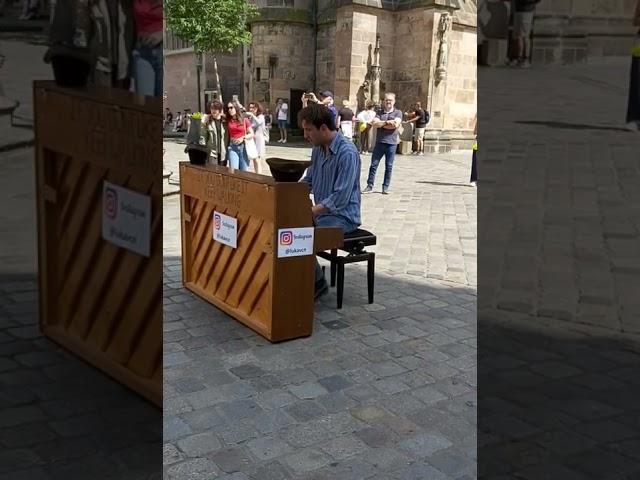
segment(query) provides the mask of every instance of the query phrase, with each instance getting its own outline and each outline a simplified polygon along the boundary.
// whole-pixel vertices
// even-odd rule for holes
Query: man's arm
[[[300,182],[308,184],[311,188],[313,176],[313,170],[315,163],[315,158],[316,154],[315,149],[315,147],[312,151],[311,161],[311,165],[307,168],[305,176],[300,180]]]
[[[347,205],[352,194],[355,182],[359,175],[358,160],[358,154],[354,152],[346,152],[340,156],[337,162],[338,168],[338,173],[331,194],[314,207],[318,213],[314,213],[314,215],[325,213],[333,213],[343,208]]]

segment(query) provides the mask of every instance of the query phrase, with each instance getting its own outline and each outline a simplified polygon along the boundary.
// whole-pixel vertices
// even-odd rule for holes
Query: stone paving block
[[[192,459],[173,465],[166,469],[169,478],[177,480],[181,479],[200,480],[209,480],[212,478],[219,478],[218,475],[220,471],[214,462],[205,458],[198,458]]]
[[[271,436],[267,436],[259,438],[247,442],[246,447],[256,458],[263,461],[266,460],[270,460],[293,452],[294,448],[290,445],[277,437]]]
[[[283,462],[296,474],[304,474],[323,467],[330,463],[331,459],[328,455],[317,449],[311,448],[307,448],[298,452],[283,458]]]
[[[222,449],[222,444],[215,434],[211,432],[202,433],[188,436],[178,441],[178,446],[182,452],[183,452],[189,457],[201,457],[207,454]]]

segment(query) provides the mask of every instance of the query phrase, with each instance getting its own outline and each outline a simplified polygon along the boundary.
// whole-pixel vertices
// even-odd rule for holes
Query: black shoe
[[[383,188],[382,190],[382,194],[387,195],[389,194],[389,192],[387,188]]]
[[[368,186],[361,192],[364,193],[371,193],[373,190],[372,186]]]
[[[316,301],[320,299],[320,298],[328,293],[329,289],[328,285],[326,283],[319,289],[315,290],[314,295],[314,301]]]

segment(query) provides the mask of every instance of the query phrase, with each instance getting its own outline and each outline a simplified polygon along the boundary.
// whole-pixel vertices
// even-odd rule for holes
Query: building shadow
[[[478,428],[478,479],[506,478],[531,479],[555,478],[572,479],[613,479],[640,478],[640,345],[636,339],[596,331],[586,328],[579,330],[569,324],[524,315],[511,319],[508,314],[481,312],[478,321],[481,334],[479,338],[478,379],[480,386],[478,398],[479,419]]]
[[[68,479],[72,478],[149,480],[162,478],[161,466],[162,452],[162,411],[97,369],[42,335],[38,325],[38,288],[36,274],[15,274],[0,276],[0,385],[0,478],[14,479]]]

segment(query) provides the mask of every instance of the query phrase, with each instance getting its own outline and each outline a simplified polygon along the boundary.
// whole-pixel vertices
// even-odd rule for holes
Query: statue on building
[[[367,102],[371,99],[370,88],[370,83],[369,79],[365,79],[363,83],[359,88],[357,94],[357,107],[358,111],[364,110]]]
[[[448,58],[448,34],[452,27],[452,16],[447,11],[440,16],[437,34],[439,45],[435,73],[435,81],[438,83],[446,78]]]
[[[380,37],[379,33],[376,37],[376,44],[375,44],[373,60],[371,68],[371,99],[374,103],[378,104],[380,99],[380,73],[381,69],[380,64]]]

